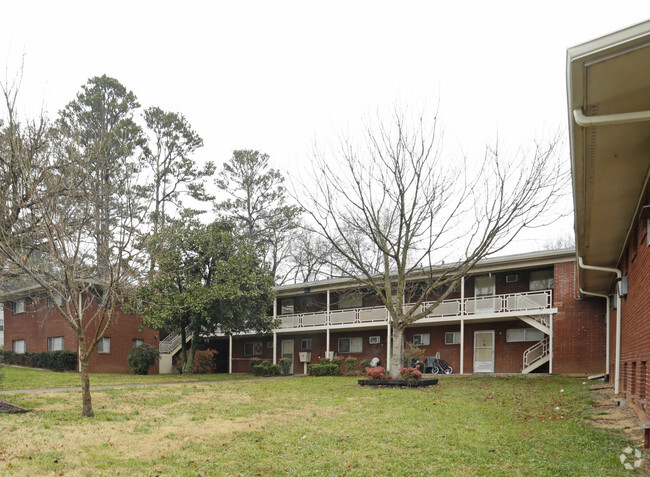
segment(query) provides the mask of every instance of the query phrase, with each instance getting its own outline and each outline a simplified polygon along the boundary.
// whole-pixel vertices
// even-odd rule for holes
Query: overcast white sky
[[[514,148],[547,131],[566,127],[565,57],[567,48],[648,19],[650,6],[647,1],[447,2],[421,1],[253,1],[203,2],[133,1],[19,1],[3,4],[0,34],[0,65],[7,66],[10,75],[17,70],[24,52],[25,63],[22,99],[25,114],[32,115],[43,105],[51,118],[71,100],[90,76],[105,74],[115,77],[136,94],[143,107],[155,105],[184,114],[206,142],[197,159],[225,162],[236,148],[258,149],[271,155],[274,166],[284,171],[308,163],[314,140],[325,143],[378,108],[387,108],[397,102],[415,108],[440,103],[447,144],[475,155],[498,134],[500,140]],[[570,219],[547,232],[551,236],[571,231]],[[517,251],[538,248],[528,237]]]

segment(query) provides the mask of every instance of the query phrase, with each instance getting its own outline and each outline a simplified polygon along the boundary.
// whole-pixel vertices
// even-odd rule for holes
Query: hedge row
[[[73,371],[77,369],[77,353],[67,350],[42,352],[38,353],[23,353],[19,354],[8,350],[0,350],[0,362],[4,364],[10,364],[38,368],[49,369],[55,371],[64,371],[68,370]]]

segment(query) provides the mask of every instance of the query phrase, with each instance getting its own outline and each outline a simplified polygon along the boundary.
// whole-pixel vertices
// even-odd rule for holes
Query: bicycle
[[[453,368],[445,361],[439,358],[433,358],[431,365],[431,374],[453,374]]]

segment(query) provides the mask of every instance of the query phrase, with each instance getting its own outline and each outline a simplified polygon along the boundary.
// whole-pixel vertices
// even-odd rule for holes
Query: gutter
[[[610,314],[611,300],[609,295],[602,294],[584,291],[582,288],[579,288],[579,292],[585,295],[599,297],[606,299],[606,349],[605,368],[606,374],[609,374],[610,343],[609,337],[610,333]]]
[[[616,337],[615,348],[615,394],[619,395],[620,379],[620,368],[621,346],[621,298],[619,293],[617,292],[616,297],[617,303]],[[615,273],[617,276],[617,281],[620,281],[622,274],[621,270],[614,268],[585,265],[581,256],[579,256],[578,259],[579,267],[588,270],[600,271],[610,273]]]
[[[585,116],[581,108],[577,108],[573,110],[573,116],[576,123],[581,127],[600,126],[650,121],[650,111],[643,111],[622,113],[603,115],[589,116]]]

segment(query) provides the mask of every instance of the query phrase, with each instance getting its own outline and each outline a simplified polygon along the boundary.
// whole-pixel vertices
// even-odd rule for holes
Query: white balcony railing
[[[428,314],[426,318],[438,318],[482,315],[487,314],[502,314],[512,312],[520,312],[541,311],[552,307],[552,290],[468,298],[464,300],[456,299],[446,300],[442,302]],[[280,329],[304,328],[322,326],[333,326],[388,322],[388,314],[385,306],[338,310],[316,312],[278,316]],[[433,304],[433,302],[426,302],[419,306],[420,311]]]

